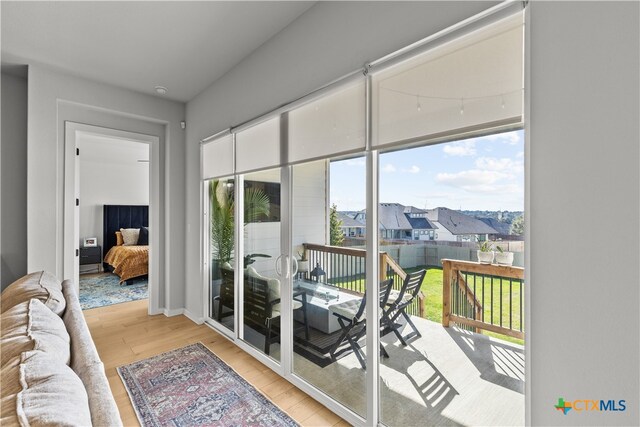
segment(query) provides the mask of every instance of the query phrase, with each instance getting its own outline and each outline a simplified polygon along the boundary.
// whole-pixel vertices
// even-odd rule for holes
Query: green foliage
[[[493,246],[493,242],[489,241],[481,241],[483,242],[478,242],[478,249],[482,252],[489,252],[492,250]]]
[[[337,207],[334,203],[330,210],[330,245],[335,246],[341,246],[344,240],[344,236],[342,231],[340,227],[342,226],[342,221],[338,218]]]
[[[510,233],[513,235],[518,235],[520,236],[524,234],[524,215],[519,215],[521,216],[516,217],[512,223],[511,226]]]
[[[500,253],[504,253],[504,251],[502,247],[498,245],[497,247],[496,245],[496,250]]]
[[[211,226],[211,241],[212,259],[216,259],[222,262],[229,262],[232,258],[234,243],[235,203],[233,185],[227,185],[230,181],[211,180],[209,183],[209,191]],[[261,189],[249,188],[245,190],[244,201],[244,224],[255,221],[262,215],[268,215],[270,211],[270,204],[268,196]]]

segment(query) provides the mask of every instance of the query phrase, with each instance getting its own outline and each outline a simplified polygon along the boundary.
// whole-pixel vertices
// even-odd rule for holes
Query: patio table
[[[304,291],[307,296],[307,318],[309,326],[328,334],[338,331],[340,327],[335,316],[332,315],[329,309],[332,305],[341,303],[347,301],[361,299],[363,295],[355,295],[330,284],[302,279],[296,279],[293,283],[293,292]],[[295,312],[294,315],[295,320],[302,321],[302,313]]]

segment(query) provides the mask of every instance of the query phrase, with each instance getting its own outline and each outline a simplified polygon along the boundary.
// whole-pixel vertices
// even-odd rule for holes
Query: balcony
[[[422,292],[407,311],[422,336],[403,346],[393,333],[380,338],[389,358],[380,357],[381,421],[388,420],[396,425],[522,425],[524,421],[524,391],[525,365],[523,341],[523,268],[481,264],[467,261],[442,260],[443,269],[430,272],[441,275],[442,301],[428,300]],[[346,355],[322,365],[303,351],[296,351],[294,362],[296,372],[330,396],[361,414],[366,412],[365,379],[362,368],[354,353],[347,350]],[[311,265],[319,265],[326,273],[325,281],[353,293],[364,293],[365,251],[360,249],[306,244],[304,248]],[[381,252],[379,261],[381,279],[394,277],[394,288],[399,289],[406,273],[388,254]],[[425,308],[437,302],[442,303],[442,321],[425,319]],[[326,339],[326,335],[315,330],[311,340]],[[402,336],[410,331],[408,325],[401,324]],[[363,337],[359,343],[367,351]],[[298,340],[297,349],[305,346]]]

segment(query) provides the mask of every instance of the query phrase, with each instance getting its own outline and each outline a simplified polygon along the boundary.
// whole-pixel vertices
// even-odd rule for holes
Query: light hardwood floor
[[[196,342],[201,342],[279,407],[303,426],[349,426],[346,422],[290,383],[279,376],[206,325],[197,325],[184,316],[167,317],[163,315],[147,316],[147,299],[88,310],[84,314],[99,353],[104,364],[107,376],[125,426],[135,426],[139,425],[130,400],[120,378],[115,369],[120,366]]]

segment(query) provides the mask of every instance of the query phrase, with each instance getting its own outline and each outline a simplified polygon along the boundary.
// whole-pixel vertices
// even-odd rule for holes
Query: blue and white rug
[[[148,279],[144,278],[134,279],[133,285],[120,285],[118,276],[111,273],[104,273],[106,274],[94,275],[87,277],[80,277],[79,284],[79,298],[81,306],[83,310],[143,299],[148,298]]]

